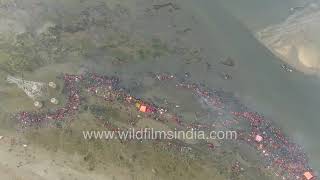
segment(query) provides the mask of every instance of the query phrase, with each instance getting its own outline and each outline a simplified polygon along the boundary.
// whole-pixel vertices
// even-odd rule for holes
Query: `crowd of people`
[[[84,78],[82,76],[74,75],[70,75],[66,74],[65,76],[64,74],[64,88],[66,89],[67,93],[67,101],[65,105],[65,107],[59,108],[52,112],[53,111],[41,112],[21,112],[18,114],[18,118],[21,123],[25,126],[29,126],[38,123],[46,122],[48,120],[62,120],[68,116],[74,115],[79,108],[80,104],[80,98],[79,81]]]
[[[229,119],[221,124],[227,126],[236,125],[242,121],[248,123],[248,128],[241,131],[241,135],[238,140],[246,143],[256,149],[265,161],[266,167],[271,168],[276,171],[276,175],[287,178],[314,180],[315,176],[308,163],[307,157],[302,148],[298,145],[294,143],[282,133],[280,129],[276,127],[272,121],[268,120],[257,112],[250,111],[243,105],[239,104],[240,108],[233,108],[230,102],[231,97],[223,96],[221,92],[209,89],[194,83],[189,83],[185,81],[179,82],[175,75],[165,74],[153,74],[154,78],[159,81],[170,80],[177,80],[176,88],[190,90],[192,94],[201,99],[204,103],[213,108],[221,115],[227,114],[233,117],[233,121]],[[82,75],[64,75],[64,87],[68,97],[64,107],[56,109],[54,112],[49,111],[47,112],[22,112],[18,114],[18,119],[25,125],[30,125],[48,120],[62,120],[69,116],[73,115],[78,111],[81,104],[81,94],[86,93],[109,102],[117,101],[128,107],[134,107],[140,113],[155,120],[162,120],[166,122],[170,121],[182,128],[207,129],[208,130],[212,128],[212,124],[199,122],[195,123],[188,123],[183,121],[181,117],[167,109],[133,96],[124,89],[120,87],[118,78],[99,75],[94,73],[86,73]],[[210,149],[214,149],[214,145],[209,143],[208,146]],[[238,102],[234,97],[234,102]],[[229,103],[224,103],[227,99]]]
[[[197,84],[185,82],[178,82],[176,86],[180,88],[183,88],[191,90],[193,94],[197,96],[209,106],[211,106],[215,109],[221,110],[220,115],[227,114],[231,115],[235,118],[232,120],[227,119],[222,123],[229,126],[231,124],[237,125],[242,121],[247,122],[249,126],[248,130],[242,130],[239,140],[246,143],[255,148],[265,161],[267,168],[271,168],[276,171],[275,174],[284,179],[292,179],[315,180],[316,178],[315,174],[309,165],[307,155],[304,153],[303,148],[295,143],[284,134],[282,133],[281,129],[277,128],[273,122],[256,112],[250,111],[250,109],[239,103],[237,99],[229,95],[225,96],[225,93],[222,93],[216,90],[211,90]],[[174,76],[169,74],[163,73],[165,74],[158,74],[154,77],[159,80],[172,80]],[[210,128],[210,124],[201,124],[197,123],[195,127],[194,123],[191,127]],[[230,99],[234,101],[234,103],[230,103]],[[227,101],[228,103],[223,103]]]

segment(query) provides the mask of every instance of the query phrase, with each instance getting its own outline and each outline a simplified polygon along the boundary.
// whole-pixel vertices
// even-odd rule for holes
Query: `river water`
[[[320,105],[320,83],[319,79],[297,72],[291,73],[284,73],[280,67],[281,61],[272,54],[255,39],[252,31],[267,26],[271,24],[280,22],[288,16],[290,7],[300,6],[301,1],[256,1],[252,0],[234,1],[200,0],[189,4],[200,18],[202,22],[207,29],[208,47],[223,54],[236,58],[238,62],[238,69],[232,85],[220,84],[231,91],[238,93],[239,97],[251,107],[273,119],[287,134],[295,139],[299,144],[303,145],[310,158],[311,163],[316,170],[320,170],[320,144],[316,142],[320,136],[320,132],[318,129],[320,126],[320,113],[319,109]],[[217,82],[211,82],[213,87]],[[210,76],[208,80],[210,85]]]
[[[254,37],[254,32],[275,23],[283,22],[289,14],[289,8],[302,4],[297,0],[270,0],[266,1],[248,0],[237,1],[233,0],[184,0],[182,6],[190,12],[191,19],[184,19],[177,16],[172,18],[163,13],[151,20],[147,17],[139,19],[129,26],[137,29],[142,28],[141,32],[147,37],[152,33],[159,34],[160,38],[166,37],[173,26],[168,27],[168,24],[188,25],[192,26],[192,36],[186,37],[178,37],[194,47],[203,47],[202,52],[203,59],[212,65],[212,70],[204,70],[203,64],[186,65],[178,58],[172,57],[159,61],[145,62],[115,69],[103,65],[100,59],[104,58],[104,50],[97,50],[90,61],[80,60],[82,64],[90,64],[95,71],[110,72],[116,72],[126,80],[141,72],[161,72],[166,71],[176,73],[191,72],[193,81],[202,82],[213,88],[221,88],[234,93],[248,106],[274,120],[276,124],[280,127],[299,144],[303,145],[310,158],[312,166],[316,171],[320,169],[320,145],[317,140],[320,136],[320,131],[316,128],[320,127],[320,110],[320,97],[318,93],[320,89],[320,79],[297,72],[287,73],[281,67],[281,61],[275,56]],[[219,65],[219,59],[231,56],[236,62],[236,66],[232,69]],[[231,74],[232,79],[227,81],[218,76],[223,70]],[[53,70],[56,73],[65,70],[60,67]],[[43,69],[43,74],[48,74],[47,69]],[[56,9],[63,10],[62,6]],[[78,6],[71,5],[74,9]],[[97,35],[96,42],[100,39]],[[163,18],[161,22],[156,20]],[[77,70],[76,64],[73,68]],[[68,9],[68,13],[73,12]],[[151,21],[146,23],[147,19]]]

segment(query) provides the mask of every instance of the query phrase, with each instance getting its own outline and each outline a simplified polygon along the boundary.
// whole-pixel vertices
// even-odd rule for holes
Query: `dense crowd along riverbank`
[[[210,107],[221,117],[229,117],[221,122],[221,126],[230,129],[236,129],[240,135],[238,138],[239,143],[245,143],[257,150],[258,153],[264,161],[267,169],[271,169],[275,174],[283,179],[300,179],[305,180],[316,179],[315,174],[309,165],[307,156],[304,152],[302,147],[293,142],[292,140],[282,133],[281,129],[277,128],[273,122],[257,112],[254,112],[239,102],[232,94],[219,90],[212,90],[200,84],[190,82],[186,79],[180,80],[175,75],[164,73],[151,73],[151,77],[159,81],[170,81],[175,82],[177,90],[185,90],[189,91],[203,103]],[[15,116],[24,127],[31,126],[48,121],[61,121],[76,114],[79,110],[84,96],[92,96],[110,103],[115,102],[122,104],[127,108],[135,108],[137,112],[150,118],[165,123],[169,122],[175,124],[177,128],[186,129],[202,129],[207,130],[214,129],[213,124],[201,122],[189,122],[184,120],[182,116],[172,112],[168,107],[161,107],[151,102],[147,102],[141,98],[131,95],[128,90],[121,87],[119,78],[100,75],[93,73],[85,73],[81,75],[73,75],[67,74],[63,75],[64,87],[67,96],[67,100],[64,107],[54,110],[40,110],[32,112],[20,112]],[[214,144],[208,143],[209,148],[214,149]]]

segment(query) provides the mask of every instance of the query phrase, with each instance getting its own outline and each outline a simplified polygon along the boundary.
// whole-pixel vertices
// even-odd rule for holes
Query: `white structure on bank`
[[[56,98],[51,98],[50,101],[51,103],[56,105],[60,103],[59,102]]]
[[[34,100],[43,96],[44,92],[43,92],[46,88],[46,84],[41,82],[28,81],[18,78],[9,75],[7,76],[7,80],[10,84],[11,83],[15,84],[26,93],[28,97],[32,98]]]
[[[49,87],[50,87],[54,89],[57,87],[56,83],[52,82],[50,82],[48,83]]]
[[[40,101],[35,101],[34,104],[35,107],[40,109],[41,107],[42,109],[43,105]]]

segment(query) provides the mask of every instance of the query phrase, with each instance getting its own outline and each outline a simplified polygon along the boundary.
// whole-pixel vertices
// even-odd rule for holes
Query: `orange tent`
[[[147,106],[141,105],[139,111],[142,112],[146,112],[147,110]]]
[[[310,180],[314,178],[313,174],[310,172],[308,171],[304,173],[304,177],[308,180]]]

